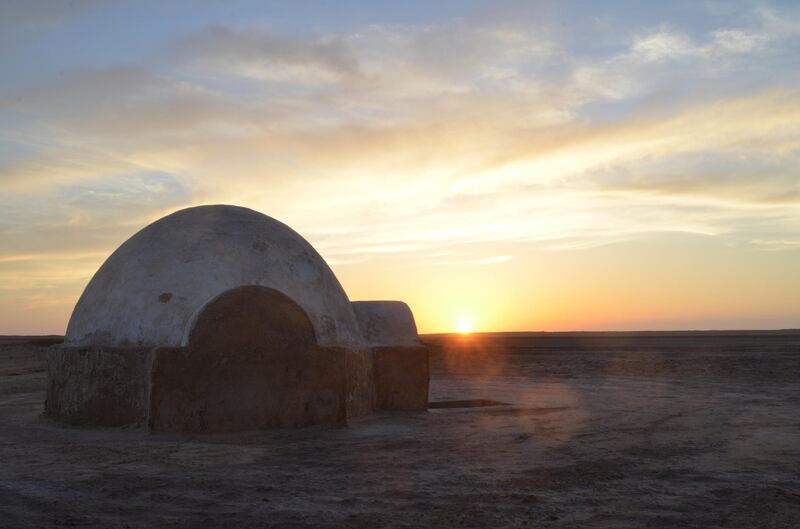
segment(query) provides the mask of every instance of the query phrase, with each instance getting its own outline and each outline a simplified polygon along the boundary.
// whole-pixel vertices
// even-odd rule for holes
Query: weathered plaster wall
[[[344,350],[346,364],[347,380],[346,399],[347,417],[357,417],[366,415],[376,410],[376,398],[374,353],[370,348]]]
[[[418,346],[414,347],[398,346],[382,346],[373,348],[375,367],[376,404],[379,409],[388,410],[422,411],[427,410],[429,387],[429,360],[427,347]]]
[[[122,349],[104,348],[82,349],[51,347],[47,353],[47,383],[45,407],[45,415],[59,421],[78,426],[117,426],[141,424],[146,423],[149,394],[150,349],[144,348]]]

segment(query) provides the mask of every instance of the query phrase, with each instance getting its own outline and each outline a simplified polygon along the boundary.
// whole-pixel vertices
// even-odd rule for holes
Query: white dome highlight
[[[68,326],[65,341],[67,346],[180,346],[192,317],[208,302],[223,292],[243,285],[259,285],[274,288],[295,300],[307,313],[314,327],[318,343],[323,346],[357,345],[363,342],[348,297],[330,268],[309,243],[289,227],[267,216],[246,208],[224,205],[189,207],[148,225],[125,242],[107,259],[88,284],[74,310]]]

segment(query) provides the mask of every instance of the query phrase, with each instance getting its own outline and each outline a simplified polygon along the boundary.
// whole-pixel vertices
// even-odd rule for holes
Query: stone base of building
[[[348,418],[364,416],[379,410],[423,411],[427,409],[428,391],[428,356],[425,347],[379,347],[371,349],[316,348],[307,355],[307,361],[302,366],[281,362],[258,351],[236,354],[204,355],[188,347],[143,349],[139,348],[78,349],[53,347],[48,352],[48,380],[44,415],[66,424],[85,427],[145,426],[152,432],[182,432],[205,433],[305,427],[310,425],[345,426]]]
[[[80,349],[64,347],[49,352],[46,415],[70,424],[84,426],[146,425],[153,432],[224,432],[302,427],[311,425],[344,426],[348,417],[364,416],[378,409],[426,410],[428,385],[427,351],[422,347],[385,347],[354,349],[318,346],[310,319],[299,305],[277,290],[255,285],[230,290],[213,299],[193,318],[182,347]]]
[[[49,348],[47,355],[47,382],[45,406],[45,415],[74,426],[114,426],[143,425],[147,423],[150,389],[151,351],[147,349],[73,349],[53,346]]]
[[[378,409],[385,410],[408,411],[427,411],[429,387],[429,357],[427,348],[423,346],[382,346],[372,348],[375,367],[374,376],[374,384],[376,391],[376,405]]]

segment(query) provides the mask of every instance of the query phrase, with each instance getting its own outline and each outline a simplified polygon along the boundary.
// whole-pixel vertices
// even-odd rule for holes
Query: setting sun
[[[474,325],[472,321],[464,319],[457,322],[456,328],[457,332],[463,334],[468,334],[474,331]]]

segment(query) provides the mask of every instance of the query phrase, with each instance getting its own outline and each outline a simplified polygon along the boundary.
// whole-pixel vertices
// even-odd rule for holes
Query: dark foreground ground
[[[353,423],[349,428],[185,437],[147,434],[137,430],[81,430],[64,428],[41,417],[45,377],[42,359],[48,341],[0,338],[0,527],[681,527],[800,528],[800,332],[746,334],[587,334],[427,336],[432,351],[431,400],[438,403],[431,413],[372,417]]]

